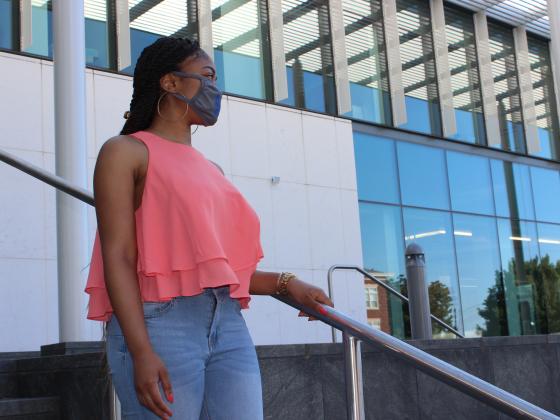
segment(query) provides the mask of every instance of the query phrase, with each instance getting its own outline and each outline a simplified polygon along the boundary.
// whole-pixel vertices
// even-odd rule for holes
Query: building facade
[[[134,64],[143,48],[162,35],[195,37],[213,58],[218,71],[218,85],[225,93],[218,125],[200,129],[193,135],[193,145],[222,166],[227,176],[250,201],[261,218],[264,258],[258,269],[291,272],[327,290],[327,269],[334,264],[356,264],[406,294],[405,247],[414,241],[423,247],[432,313],[468,336],[542,334],[560,332],[560,136],[558,112],[558,74],[552,70],[559,64],[560,10],[559,0],[530,0],[531,8],[511,12],[511,5],[492,2],[485,11],[480,4],[419,0],[86,0],[84,4],[85,26],[88,169],[89,184],[100,145],[119,132],[131,97]],[[10,301],[0,308],[2,329],[8,332],[0,351],[35,350],[40,345],[58,341],[57,252],[54,190],[1,163],[3,210],[0,214],[0,290]],[[53,25],[51,1],[0,0],[0,147],[54,172]],[[332,282],[335,305],[355,318],[403,338],[410,336],[407,307],[355,272],[337,271]],[[256,344],[329,342],[330,328],[298,318],[296,311],[269,297],[254,296],[245,316]],[[82,295],[86,339],[100,338],[100,322],[85,321],[86,294]],[[95,230],[95,212],[89,209],[88,230],[90,248]],[[448,337],[450,333],[434,328],[434,336]]]

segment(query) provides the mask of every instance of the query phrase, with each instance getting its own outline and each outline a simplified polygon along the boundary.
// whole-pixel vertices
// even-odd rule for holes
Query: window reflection
[[[396,206],[372,204],[359,202],[364,270],[389,284],[396,289],[401,289],[404,285],[404,247],[400,207]],[[390,331],[393,335],[403,338],[410,335],[405,335],[409,327],[405,325],[402,301],[384,292],[379,292],[379,308],[374,315],[383,319],[383,325],[390,325]]]
[[[123,71],[132,75],[137,60],[143,49],[162,36],[169,36],[188,37],[193,39],[197,39],[196,6],[196,2],[191,0],[166,0],[155,2],[147,2],[140,0],[129,0],[131,51],[131,59],[132,65]]]
[[[501,270],[500,257],[497,237],[496,218],[455,214],[453,216],[460,287],[465,336],[469,337],[486,336],[508,335],[504,291]],[[456,234],[461,231],[467,234]]]
[[[328,6],[327,1],[283,0],[282,6],[284,26],[283,33],[288,82],[288,98],[283,103],[298,107],[332,114],[336,113],[336,104]]]
[[[52,57],[53,38],[52,37],[52,2],[47,0],[32,0],[32,42],[30,46],[24,50],[25,52],[48,57]]]
[[[558,111],[556,108],[556,99],[554,91],[554,85],[551,66],[550,51],[548,42],[532,36],[528,35],[529,61],[531,69],[531,77],[533,85],[533,94],[535,102],[537,121],[541,150],[537,155],[543,157],[551,159],[559,159],[560,133],[558,117]]]
[[[498,227],[504,286],[504,294],[506,306],[509,336],[543,333],[542,327],[537,315],[540,298],[536,294],[537,269],[539,257],[536,226],[535,222],[526,222],[510,219],[498,219]]]
[[[403,215],[406,245],[416,243],[421,246],[426,258],[426,281],[428,285],[431,313],[449,324],[456,327],[462,324],[460,317],[460,299],[456,272],[452,232],[451,215],[447,212],[403,208]],[[448,332],[435,324],[433,324],[434,334],[445,336]]]
[[[538,314],[542,329],[547,333],[556,333],[560,332],[560,225],[556,225],[540,223],[537,226],[539,238],[538,240],[539,244],[541,258],[539,266],[539,276],[536,285],[537,293],[540,298],[538,302]]]
[[[510,162],[497,160],[491,160],[492,176],[496,210],[496,215],[504,217],[510,217],[514,219],[520,219],[533,220],[535,219],[530,177],[528,166]]]
[[[266,3],[257,0],[233,2],[225,0],[211,0],[212,14],[212,29],[214,49],[214,59],[217,69],[219,87],[226,92],[265,100],[271,96],[268,87],[268,80],[264,77],[271,73],[267,70],[270,63],[265,63],[262,50],[269,50],[264,44],[266,40],[266,29],[260,16],[265,12]]]
[[[536,219],[540,221],[560,223],[560,175],[558,171],[543,168],[531,167],[531,175],[536,215]]]
[[[13,12],[16,2],[15,0],[0,0],[0,48],[9,49],[16,49],[16,45],[14,34],[14,24],[13,20],[14,14]]]
[[[447,152],[448,169],[452,209],[458,211],[469,212],[493,215],[494,211],[489,161],[485,158],[477,156],[454,152]]]
[[[86,64],[97,67],[106,68],[111,68],[111,60],[109,44],[109,27],[107,21],[107,0],[86,0],[84,3],[85,23],[86,49]]]
[[[354,136],[354,145],[357,176],[358,192],[359,199],[363,200],[378,201],[397,204],[400,202],[397,181],[397,173],[395,151],[395,146],[392,140],[376,137],[361,133],[355,131]]]
[[[441,121],[433,46],[429,2],[422,0],[397,0],[397,17],[403,75],[403,82],[408,122],[400,127],[416,131],[437,135],[441,135]]]
[[[444,150],[412,144],[409,143],[397,142],[397,150],[401,191],[403,204],[408,205],[440,209],[449,209],[449,198],[444,156]]]
[[[388,91],[387,64],[384,39],[384,32],[381,6],[381,2],[376,0],[342,0],[346,38],[345,36],[352,104],[352,110],[347,115],[357,119],[387,124],[391,124],[392,118],[390,112],[390,100]]]
[[[500,125],[501,139],[501,149],[526,153],[521,107],[520,94],[515,56],[513,34],[511,28],[489,21],[488,25],[489,35],[489,42],[492,64],[492,70]]]
[[[481,99],[481,93],[479,81],[477,56],[474,32],[474,25],[472,13],[458,9],[445,3],[446,36],[448,45],[448,54],[451,77],[451,83],[457,128],[457,132],[452,138],[468,141],[472,143],[485,144],[485,130]]]

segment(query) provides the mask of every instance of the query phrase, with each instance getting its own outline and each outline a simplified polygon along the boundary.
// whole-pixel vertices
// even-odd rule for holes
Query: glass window
[[[510,162],[497,160],[491,160],[491,164],[494,194],[495,199],[496,215],[504,217],[510,217],[514,219],[522,219],[533,220],[535,219],[530,177],[529,168],[528,166]]]
[[[396,206],[366,203],[360,202],[359,204],[364,270],[370,273],[398,290],[403,290],[405,286],[404,277],[404,246],[401,215],[400,207]],[[385,314],[390,321],[391,334],[404,339],[406,332],[403,303],[397,298],[383,294],[387,300],[388,305],[385,310]]]
[[[13,20],[14,16],[15,0],[0,0],[0,48],[9,49],[16,49],[16,42],[14,34],[14,24]]]
[[[173,0],[166,0],[154,2],[146,2],[142,0],[129,0],[130,27],[131,49],[131,59],[132,65],[123,71],[132,75],[137,60],[143,49],[162,36],[175,36],[188,37],[192,39],[198,39],[198,35],[196,18],[197,14],[196,9],[196,2],[192,0],[181,1]]]
[[[504,286],[505,301],[506,305],[509,335],[522,335],[544,333],[540,324],[537,312],[539,299],[536,295],[537,266],[539,257],[536,226],[535,222],[527,222],[516,220],[499,218],[498,227]]]
[[[558,171],[543,168],[531,167],[531,175],[534,198],[536,217],[537,220],[547,222],[560,223],[560,176]]]
[[[24,50],[25,52],[42,56],[51,57],[53,53],[52,22],[52,1],[44,0],[32,0],[32,42],[30,46]]]
[[[560,226],[556,225],[539,223],[537,226],[539,238],[539,245],[541,258],[539,266],[539,280],[536,284],[537,292],[541,297],[540,302],[540,319],[544,332],[549,333],[556,333],[560,332]]]
[[[501,143],[499,147],[503,149],[522,153],[526,153],[524,133],[521,111],[520,93],[517,72],[512,28],[488,21],[490,51],[492,63],[492,70],[500,125]]]
[[[402,200],[403,204],[408,205],[440,209],[449,209],[449,199],[446,170],[443,150],[430,147],[421,146],[403,142],[397,142],[397,149],[398,163],[401,187]]]
[[[289,97],[280,102],[301,108],[332,114],[336,114],[336,104],[328,6],[327,2],[321,1],[313,2],[302,0],[283,0],[282,5],[284,26],[283,31]]]
[[[400,53],[402,61],[403,83],[408,121],[401,128],[437,135],[441,135],[441,122],[433,47],[429,2],[422,0],[397,0],[397,18],[400,41]]]
[[[268,76],[272,73],[269,69],[270,61],[265,59],[264,55],[269,49],[267,44],[268,40],[267,29],[263,24],[264,20],[260,18],[266,11],[266,2],[256,0],[232,2],[225,0],[211,0],[213,22],[212,27],[214,50],[214,58],[218,74],[218,86],[226,92],[259,99],[267,99],[271,97]]]
[[[110,56],[109,39],[109,28],[107,22],[107,0],[86,0],[84,3],[85,25],[85,32],[86,64],[89,65],[102,68],[108,68],[112,67],[110,60],[114,58]]]
[[[472,12],[458,9],[445,3],[446,36],[448,45],[449,66],[451,75],[451,83],[457,128],[457,132],[452,138],[485,145],[485,130],[481,99],[481,93],[479,81],[478,66]]]
[[[461,325],[460,314],[459,292],[452,233],[451,217],[449,212],[433,211],[407,208],[403,208],[403,216],[405,228],[405,236],[406,244],[415,243],[421,246],[425,254],[426,266],[426,281],[428,285],[431,313],[452,326]],[[446,333],[440,327],[434,324],[434,334]]]
[[[376,285],[366,285],[365,289],[366,295],[366,308],[369,309],[377,310],[379,309],[379,305],[378,286]]]
[[[379,318],[368,318],[367,321],[370,326],[377,329],[381,330],[381,319]]]
[[[454,152],[447,152],[448,168],[452,209],[458,211],[469,212],[493,215],[494,209],[489,161],[485,158],[477,156]]]
[[[388,91],[387,68],[381,2],[377,0],[343,0],[344,23],[346,30],[346,46],[352,105],[352,111],[346,114],[354,118],[384,124],[390,124],[392,120],[390,112],[390,100]]]
[[[541,150],[537,156],[553,159],[560,159],[560,154],[558,149],[560,145],[560,130],[558,126],[558,113],[556,107],[556,99],[554,91],[554,84],[552,75],[549,45],[547,41],[528,35],[529,60],[531,68],[531,77],[533,85],[533,93],[535,102],[538,128]]]
[[[376,137],[358,132],[354,132],[354,143],[357,177],[358,195],[361,200],[379,201],[397,204],[400,203],[397,178],[397,169],[395,153],[395,146],[392,140]]]
[[[488,217],[454,214],[454,232],[457,254],[457,261],[459,274],[465,336],[467,337],[508,335],[507,322],[504,300],[504,289],[501,274],[500,256],[497,236],[496,219]]]

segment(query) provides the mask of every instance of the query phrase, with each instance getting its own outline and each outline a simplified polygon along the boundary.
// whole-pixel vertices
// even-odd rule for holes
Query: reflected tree
[[[497,336],[508,335],[508,331],[505,300],[505,293],[502,280],[502,275],[500,271],[496,271],[495,276],[496,284],[488,289],[488,294],[486,298],[482,303],[482,307],[478,309],[479,316],[485,320],[485,326],[477,325],[477,331],[483,336]]]

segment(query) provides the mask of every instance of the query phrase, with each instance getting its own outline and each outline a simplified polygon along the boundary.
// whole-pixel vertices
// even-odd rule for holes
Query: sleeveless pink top
[[[142,301],[165,301],[177,296],[191,296],[201,293],[204,288],[229,285],[230,297],[239,299],[242,308],[247,308],[250,300],[249,283],[258,263],[264,256],[260,241],[260,222],[259,217],[237,188],[221,173],[219,169],[194,147],[164,139],[146,131],[140,131],[131,135],[148,146],[149,159],[141,205],[135,212],[138,257],[137,262],[137,273]],[[108,322],[113,312],[105,284],[99,233],[97,229],[85,291],[89,296],[88,319]]]

